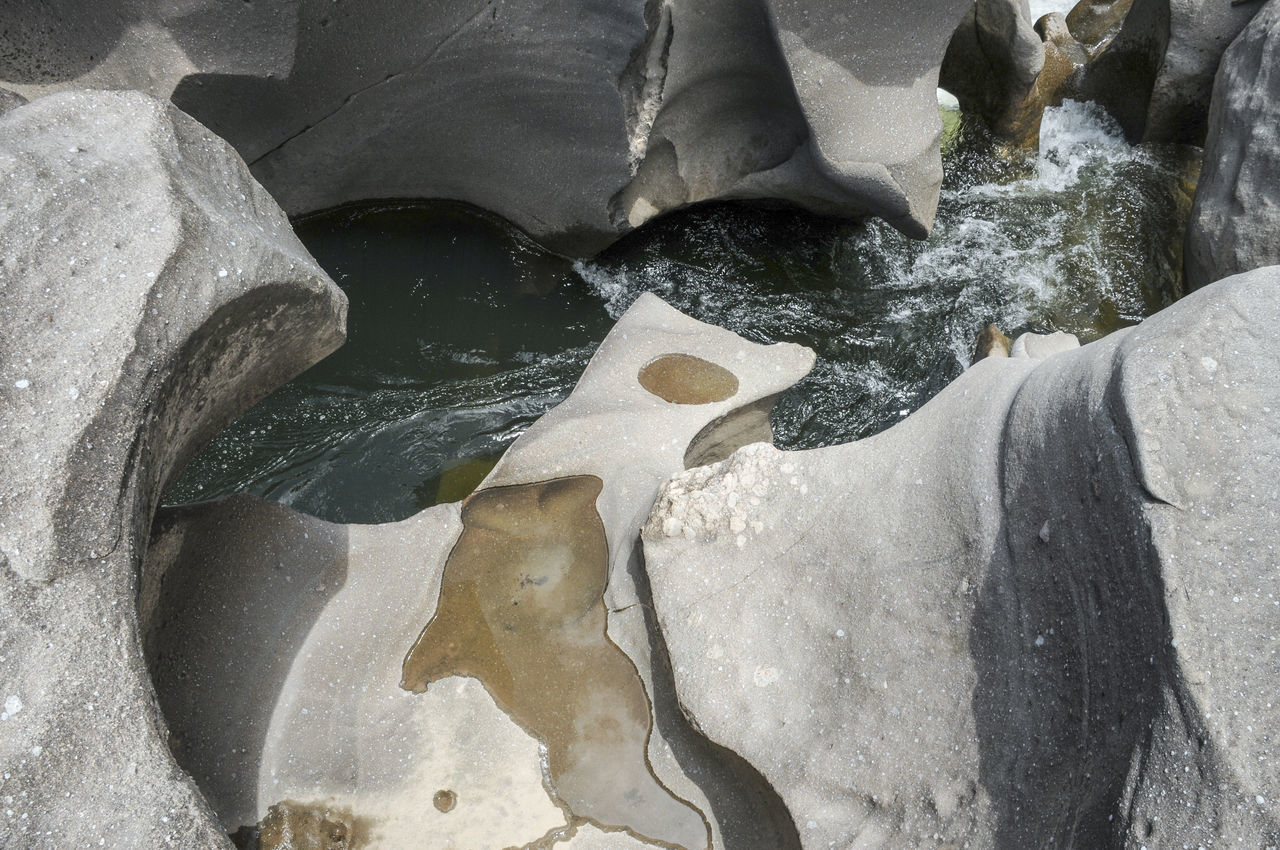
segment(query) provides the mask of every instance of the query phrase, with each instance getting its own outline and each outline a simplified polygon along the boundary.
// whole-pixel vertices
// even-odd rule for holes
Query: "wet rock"
[[[972,359],[975,362],[986,357],[1009,357],[1012,340],[1002,332],[996,324],[990,324],[978,334]]]
[[[0,400],[4,411],[0,445],[0,655],[4,657],[6,713],[0,716],[0,792],[13,814],[0,819],[0,844],[9,847],[132,846],[223,846],[225,839],[195,786],[172,764],[137,639],[137,570],[160,491],[197,448],[243,410],[337,346],[342,339],[347,301],[297,241],[284,215],[225,143],[169,105],[135,92],[53,94],[0,116]]]
[[[853,6],[828,0],[785,3],[766,0],[620,0],[597,4],[578,0],[359,5],[320,0],[260,0],[251,4],[195,0],[175,6],[102,0],[86,12],[79,3],[21,1],[0,36],[0,82],[31,98],[67,87],[140,89],[167,98],[230,141],[285,209],[298,213],[376,197],[438,197],[467,201],[501,214],[553,248],[572,254],[591,254],[654,215],[710,199],[777,198],[826,214],[884,216],[902,231],[922,237],[932,225],[941,175],[933,89],[945,44],[967,4],[962,0],[904,8],[887,0]]]
[[[1080,43],[1091,58],[1102,52],[1119,32],[1126,16],[1133,4],[1133,0],[1083,0],[1074,6],[1066,16],[1066,23],[1073,38]]]
[[[1215,0],[1134,0],[1120,31],[1086,69],[1079,86],[1084,97],[1103,103],[1119,122],[1131,142],[1169,142],[1203,145],[1214,79],[1223,53],[1261,6],[1261,2],[1219,2]]]
[[[879,2],[853,7],[834,0],[694,3],[678,0],[661,4],[649,43],[663,50],[651,53],[642,78],[650,82],[652,121],[638,124],[632,140],[641,154],[634,179],[615,200],[615,208],[632,226],[681,202],[728,198],[783,198],[824,214],[876,214],[910,235],[924,237],[932,226],[942,174],[938,143],[941,127],[936,108],[936,83],[940,56],[967,3],[956,0],[905,11],[897,4]],[[749,140],[748,144],[723,144],[729,133]]]
[[[257,850],[354,850],[360,846],[355,819],[348,812],[336,811],[326,806],[304,806],[290,800],[271,807],[261,825],[257,838]]]
[[[812,367],[813,353],[794,345],[761,346],[685,317],[648,294],[631,306],[601,346],[571,396],[522,434],[471,497],[386,526],[334,525],[246,496],[161,513],[144,571],[144,632],[164,717],[175,734],[177,759],[196,779],[229,831],[258,821],[280,800],[317,801],[349,812],[367,826],[368,846],[400,847],[428,836],[435,846],[501,847],[572,839],[572,846],[725,846],[790,847],[795,839],[788,815],[757,774],[708,744],[677,714],[660,641],[646,615],[647,587],[636,563],[636,537],[662,480],[684,467],[693,446],[723,457],[760,429],[739,427],[739,411],[761,411]],[[659,363],[662,380],[645,383]]]
[[[952,37],[942,64],[939,84],[958,98],[962,110],[981,116],[997,135],[1020,144],[1036,145],[1039,125],[1038,111],[1026,104],[1045,62],[1045,50],[1041,39],[1034,29],[1026,0],[976,0]]]
[[[1089,55],[1086,49],[1072,33],[1066,20],[1059,13],[1049,13],[1036,22],[1036,30],[1044,42],[1045,56],[1044,68],[1038,76],[1029,101],[1037,106],[1041,114],[1046,106],[1060,105],[1063,100],[1075,94],[1074,77],[1089,62]]]
[[[1221,278],[1258,267],[1280,263],[1280,189],[1275,176],[1280,173],[1280,2],[1268,2],[1225,53],[1215,84],[1202,172],[1189,222],[1186,246],[1186,271],[1188,286],[1194,289]]]
[[[689,470],[667,482],[643,533],[645,559],[681,705],[710,738],[739,753],[760,770],[788,804],[805,847],[1269,846],[1276,844],[1279,776],[1270,756],[1279,705],[1269,684],[1280,677],[1276,506],[1280,501],[1280,431],[1275,427],[1280,371],[1273,330],[1280,319],[1280,267],[1270,267],[1208,286],[1138,326],[1049,357],[984,358],[903,423],[865,441],[811,451],[781,452],[764,445],[748,446],[716,466]]]

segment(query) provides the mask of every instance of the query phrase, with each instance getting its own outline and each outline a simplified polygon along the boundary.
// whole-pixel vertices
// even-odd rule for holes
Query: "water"
[[[348,345],[243,416],[192,463],[166,499],[178,503],[248,490],[332,521],[375,522],[403,518],[430,504],[464,497],[507,445],[540,415],[566,395],[612,322],[642,291],[653,291],[683,311],[759,342],[793,341],[814,347],[820,357],[813,374],[781,399],[773,421],[780,447],[805,448],[858,439],[880,431],[928,400],[968,365],[975,336],[990,321],[1007,332],[1066,330],[1089,341],[1167,306],[1181,294],[1181,244],[1195,171],[1194,149],[1129,147],[1105,115],[1089,105],[1069,103],[1046,113],[1040,153],[1029,158],[1002,155],[973,130],[962,128],[948,134],[946,178],[934,234],[926,241],[909,240],[879,222],[860,226],[792,211],[728,205],[698,208],[659,220],[590,261],[573,264],[542,252],[505,223],[454,204],[374,205],[315,216],[298,223],[299,237],[352,298]]]
[[[166,496],[167,503],[198,501],[242,491],[268,497],[331,522],[383,522],[404,518],[429,505],[465,497],[511,441],[568,392],[612,322],[566,261],[544,252],[500,220],[459,204],[436,203],[425,206],[379,204],[339,210],[295,222],[299,237],[350,298],[348,341],[339,350],[249,411],[195,458]]]

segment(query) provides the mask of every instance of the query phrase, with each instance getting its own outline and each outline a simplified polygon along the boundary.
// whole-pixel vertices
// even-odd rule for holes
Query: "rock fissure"
[[[373,82],[346,95],[338,106],[289,135],[270,149],[255,157],[248,164],[251,169],[278,153],[293,142],[336,116],[361,96],[406,76],[416,73],[436,59],[440,53],[462,34],[473,26],[488,13],[496,14],[496,4],[499,0],[484,0],[476,11],[460,25],[446,35],[421,59],[405,70],[386,74],[383,79]]]

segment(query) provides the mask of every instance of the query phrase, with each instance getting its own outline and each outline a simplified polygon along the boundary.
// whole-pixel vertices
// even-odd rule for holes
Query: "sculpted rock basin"
[[[700,850],[735,834],[762,848],[794,846],[789,818],[756,775],[714,750],[671,712],[664,657],[644,615],[645,584],[636,569],[634,541],[662,479],[682,468],[691,446],[712,459],[763,435],[755,411],[764,410],[812,366],[813,354],[796,345],[761,346],[685,317],[648,294],[636,302],[607,337],[571,395],[519,437],[475,493],[461,503],[433,507],[399,523],[369,526],[330,524],[248,496],[161,512],[145,570],[157,582],[143,615],[153,676],[180,764],[195,776],[229,830],[257,823],[285,800],[314,811],[347,811],[368,846],[398,847],[426,836],[430,846],[500,847],[558,840],[646,843]],[[640,378],[645,366],[676,355],[715,377],[713,399],[674,404],[645,388]],[[744,429],[736,412],[754,411]]]

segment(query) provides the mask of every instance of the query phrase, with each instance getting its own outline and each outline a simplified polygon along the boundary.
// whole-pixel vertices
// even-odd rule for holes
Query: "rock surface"
[[[910,235],[925,235],[932,224],[941,176],[934,88],[944,47],[967,4],[962,0],[849,4],[826,0],[574,0],[340,4],[327,0],[267,0],[238,4],[207,0],[178,4],[101,0],[88,11],[70,0],[20,0],[0,37],[0,82],[29,98],[70,86],[141,89],[173,101],[233,144],[284,208],[292,214],[377,197],[439,197],[466,201],[499,213],[550,246],[567,253],[591,254],[647,218],[683,205],[716,198],[770,198],[841,216],[881,215]]]
[[[1083,47],[1091,58],[1104,50],[1119,32],[1127,15],[1133,4],[1133,0],[1082,0],[1070,10],[1065,19],[1071,34]]]
[[[8,111],[26,103],[26,99],[16,93],[0,87],[0,115]]]
[[[343,338],[346,300],[295,238],[288,221],[229,146],[171,106],[138,93],[61,93],[7,112],[0,119],[0,404],[0,658],[5,659],[0,728],[0,795],[6,802],[0,822],[0,846],[13,847],[220,845],[225,841],[198,792],[170,757],[138,644],[136,574],[159,492],[195,449],[253,403],[337,346]]]
[[[1280,2],[1270,0],[1224,54],[1215,84],[1204,156],[1204,166],[1188,226],[1186,246],[1186,273],[1189,287],[1196,288],[1224,277],[1280,262],[1280,101]]]
[[[1215,0],[1134,0],[1120,31],[1086,69],[1079,88],[1085,97],[1101,102],[1115,115],[1131,142],[1169,142],[1203,145],[1214,80],[1223,53],[1262,5],[1256,0],[1240,3]]]
[[[681,705],[706,734],[755,765],[788,804],[805,847],[1274,846],[1280,839],[1280,773],[1273,761],[1280,675],[1280,521],[1274,507],[1280,497],[1280,357],[1273,340],[1280,313],[1280,267],[1269,267],[1209,286],[1141,324],[1082,348],[1019,338],[1014,357],[982,359],[922,409],[888,431],[854,444],[794,453],[750,445],[716,466],[689,470],[667,483],[643,532],[645,559]]]
[[[1038,137],[1040,109],[1026,103],[1045,64],[1045,46],[1034,28],[1027,0],[976,0],[950,40],[941,69],[939,84],[958,98],[962,110],[981,116],[998,136],[1034,146]]]
[[[162,512],[144,571],[143,627],[156,686],[180,763],[196,778],[228,830],[255,823],[284,801],[348,812],[367,846],[482,847],[516,846],[569,839],[572,847],[641,846],[641,838],[687,847],[794,847],[794,826],[768,787],[731,755],[716,751],[677,715],[661,645],[646,614],[647,586],[635,565],[637,535],[662,481],[695,457],[721,458],[750,439],[768,438],[767,413],[777,395],[810,370],[813,353],[794,345],[761,346],[683,316],[649,294],[630,307],[596,353],[571,396],[522,434],[472,497],[387,526],[333,525],[248,496]],[[451,794],[446,812],[432,802],[439,793]]]

